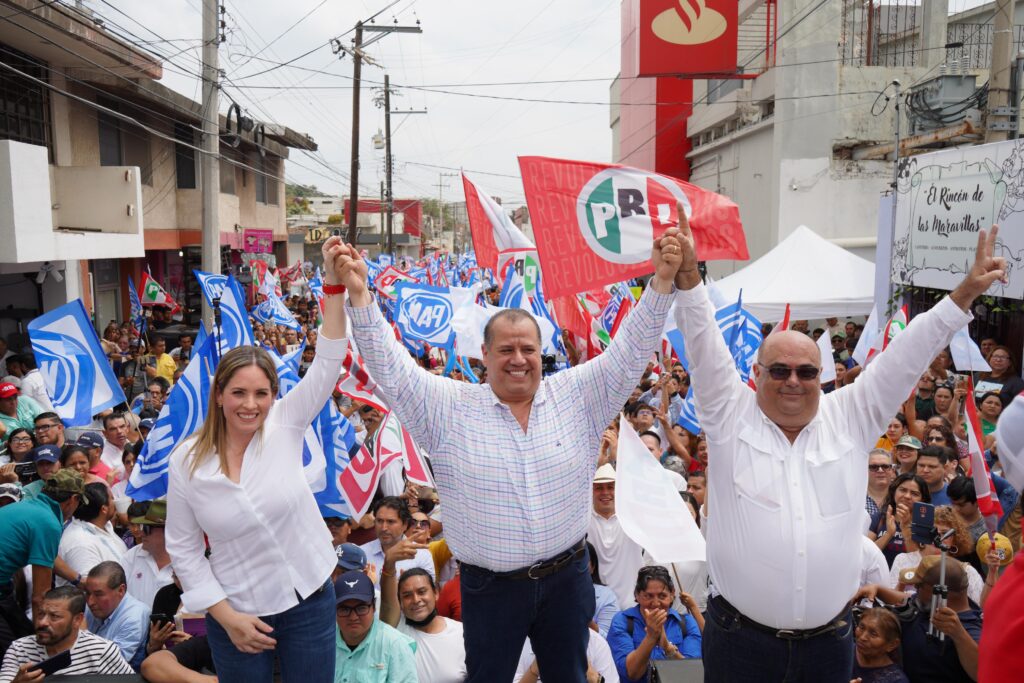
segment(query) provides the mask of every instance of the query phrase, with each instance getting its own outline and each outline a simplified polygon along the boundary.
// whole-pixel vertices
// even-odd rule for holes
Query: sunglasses
[[[773,380],[780,381],[784,381],[789,379],[791,374],[795,372],[799,380],[804,381],[809,381],[817,378],[822,370],[812,365],[801,365],[796,367],[792,367],[784,364],[773,364],[768,366],[758,363],[762,368],[766,369],[769,375]]]
[[[363,414],[368,414],[377,409],[373,406],[371,406],[367,405],[360,408],[360,413]]]
[[[892,465],[886,464],[871,464],[867,467],[871,471],[877,472],[881,472],[892,469]]]
[[[428,528],[429,530],[430,524],[430,519],[418,520],[412,520],[412,526],[420,528]]]
[[[929,443],[945,443],[945,437],[941,436],[930,436],[925,440]]]

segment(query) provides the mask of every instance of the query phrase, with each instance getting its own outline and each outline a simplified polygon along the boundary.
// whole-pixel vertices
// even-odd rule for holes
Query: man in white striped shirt
[[[85,597],[80,589],[70,586],[63,586],[49,591],[45,594],[41,609],[36,613],[36,635],[24,637],[13,642],[5,654],[0,674],[0,683],[33,683],[44,678],[42,671],[30,672],[31,667],[69,649],[72,664],[54,673],[67,675],[78,674],[134,674],[133,670],[121,655],[118,647],[113,643],[82,629],[84,622]]]
[[[485,328],[483,353],[488,385],[469,384],[434,375],[419,367],[395,337],[368,290],[366,264],[361,259],[342,256],[343,284],[349,289],[349,322],[367,367],[390,406],[419,445],[432,455],[435,479],[445,507],[445,537],[453,553],[461,562],[462,613],[470,682],[509,681],[514,676],[524,641],[529,635],[544,679],[568,683],[584,683],[589,624],[596,605],[584,543],[591,503],[591,484],[596,468],[601,435],[628,398],[660,341],[682,252],[675,227],[653,242],[651,266],[655,276],[603,355],[578,367],[542,378],[540,328],[531,314],[514,308],[495,314]]]

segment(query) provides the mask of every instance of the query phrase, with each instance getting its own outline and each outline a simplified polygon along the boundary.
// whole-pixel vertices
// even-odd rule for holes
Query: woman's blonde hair
[[[946,543],[956,548],[952,555],[961,556],[969,555],[973,550],[972,536],[964,523],[955,513],[952,507],[947,505],[936,506],[934,512],[934,519],[936,523],[942,523],[954,531],[953,535]]]
[[[217,402],[217,393],[222,393],[236,372],[245,367],[257,366],[269,379],[272,395],[277,396],[279,382],[274,361],[266,350],[258,347],[245,346],[232,349],[222,355],[211,385],[207,413],[204,423],[195,433],[196,438],[190,450],[191,463],[190,468],[190,476],[213,452],[217,454],[221,471],[226,474],[228,470],[226,455],[227,448],[226,437],[226,422],[222,408]]]

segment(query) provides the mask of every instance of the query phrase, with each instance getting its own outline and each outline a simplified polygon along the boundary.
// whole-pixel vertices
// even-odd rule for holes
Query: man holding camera
[[[688,226],[682,225],[683,260],[677,278],[676,322],[683,334],[691,364],[698,417],[707,436],[709,456],[707,550],[714,595],[709,601],[703,644],[704,666],[709,680],[813,681],[817,683],[849,682],[853,663],[852,628],[848,602],[858,589],[867,453],[936,355],[970,319],[969,305],[996,281],[1005,279],[1005,260],[992,257],[997,229],[979,232],[975,261],[967,276],[951,295],[915,318],[856,382],[822,397],[820,352],[814,341],[799,332],[785,331],[766,337],[752,372],[757,389],[753,392],[740,379],[715,319],[715,311],[697,271],[698,258]]]

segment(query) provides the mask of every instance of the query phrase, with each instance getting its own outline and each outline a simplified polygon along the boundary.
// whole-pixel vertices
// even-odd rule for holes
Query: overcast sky
[[[373,87],[387,71],[398,96],[392,96],[392,109],[428,109],[427,115],[392,116],[395,196],[438,196],[439,173],[453,171],[414,165],[418,163],[465,169],[470,178],[513,205],[524,201],[515,157],[524,154],[610,161],[609,85],[619,69],[620,0],[401,0],[386,10],[392,0],[227,0],[227,41],[220,48],[221,65],[229,80],[225,92],[258,119],[275,121],[312,136],[321,148],[317,160],[294,149],[286,166],[287,180],[312,184],[332,194],[348,193],[351,130],[352,58],[337,59],[328,43],[337,36],[350,45],[353,24],[383,9],[377,24],[422,25],[422,34],[389,34],[366,50],[379,66],[363,65],[360,194],[378,196],[383,173],[383,152],[374,150],[371,136],[383,127],[383,110],[373,105]],[[87,5],[110,23],[153,43],[152,48],[168,58],[162,83],[190,97],[200,99],[198,79],[201,29],[200,0],[87,0]],[[463,199],[459,178],[443,178],[445,199]],[[534,99],[570,100],[597,104],[563,104],[487,99],[480,95]],[[589,82],[494,86],[489,83],[595,79]],[[291,66],[246,78],[312,50]],[[403,84],[445,90],[461,95],[402,88]],[[222,95],[221,112],[231,103]],[[475,170],[517,177],[482,175]]]

